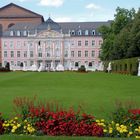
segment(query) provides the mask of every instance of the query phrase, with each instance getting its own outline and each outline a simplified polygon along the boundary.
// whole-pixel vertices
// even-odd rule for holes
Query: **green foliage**
[[[82,66],[77,70],[80,72],[85,72],[86,70],[85,66],[84,65],[80,65]]]
[[[133,58],[123,59],[111,61],[105,61],[104,63],[104,67],[105,65],[104,69],[106,72],[109,62],[111,62],[112,70],[112,72],[120,73],[122,74],[126,74],[137,75],[138,73],[138,61],[139,57],[137,57]]]
[[[128,10],[123,8],[119,8],[119,6],[116,10],[115,18],[114,20],[109,27],[105,26],[102,26],[99,30],[102,34],[104,42],[103,42],[102,46],[102,50],[101,59],[104,61],[111,60],[115,60],[133,57],[137,57],[140,56],[140,16],[140,10],[136,13],[134,9]]]

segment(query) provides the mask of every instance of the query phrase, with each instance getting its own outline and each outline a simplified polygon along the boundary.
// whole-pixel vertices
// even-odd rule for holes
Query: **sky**
[[[102,21],[113,20],[114,18],[115,11],[118,6],[122,8],[124,8],[128,9],[135,8],[137,11],[139,7],[140,9],[140,0],[0,0],[0,7],[4,6],[12,2],[23,7],[33,11],[40,14],[44,16],[44,19],[47,20],[49,16],[55,21],[58,22],[67,22],[76,21],[74,22],[81,21],[79,22],[86,21]]]

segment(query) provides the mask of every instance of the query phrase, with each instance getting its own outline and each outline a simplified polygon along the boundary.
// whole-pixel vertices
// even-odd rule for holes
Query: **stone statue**
[[[64,66],[63,65],[59,63],[56,68],[56,71],[64,71]]]
[[[37,71],[38,69],[36,65],[34,63],[31,67],[31,71]]]
[[[111,72],[112,69],[111,62],[109,62],[107,70],[109,71],[107,72]]]
[[[39,66],[38,72],[44,71],[45,69],[42,62],[41,64],[40,62],[40,68]]]

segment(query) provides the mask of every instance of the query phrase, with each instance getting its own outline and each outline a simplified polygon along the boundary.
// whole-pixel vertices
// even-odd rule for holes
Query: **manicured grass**
[[[36,72],[12,72],[10,73],[0,73],[0,111],[7,116],[11,115],[13,110],[12,103],[13,99],[18,96],[26,96],[31,97],[35,95],[42,99],[46,98],[48,100],[53,100],[57,101],[65,107],[67,108],[71,106],[77,107],[79,104],[83,105],[84,110],[88,113],[90,113],[100,118],[107,118],[109,112],[110,112],[114,109],[114,105],[116,100],[125,101],[132,100],[137,102],[140,107],[140,77],[123,75],[116,74],[98,73],[100,72],[94,73],[87,73],[65,72],[64,73],[58,72],[51,73],[44,72],[40,73]]]
[[[36,136],[17,136],[7,135],[3,135],[5,136],[0,136],[0,140],[134,140],[134,138],[126,138],[128,139],[124,138],[100,138],[86,137],[62,137],[64,136],[59,137],[55,137],[41,136],[42,137]]]

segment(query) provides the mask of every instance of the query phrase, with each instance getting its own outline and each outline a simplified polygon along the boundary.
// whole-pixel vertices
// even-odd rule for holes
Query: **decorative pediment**
[[[62,38],[63,36],[63,34],[53,30],[46,30],[44,31],[43,31],[37,34],[37,37],[40,38]]]

